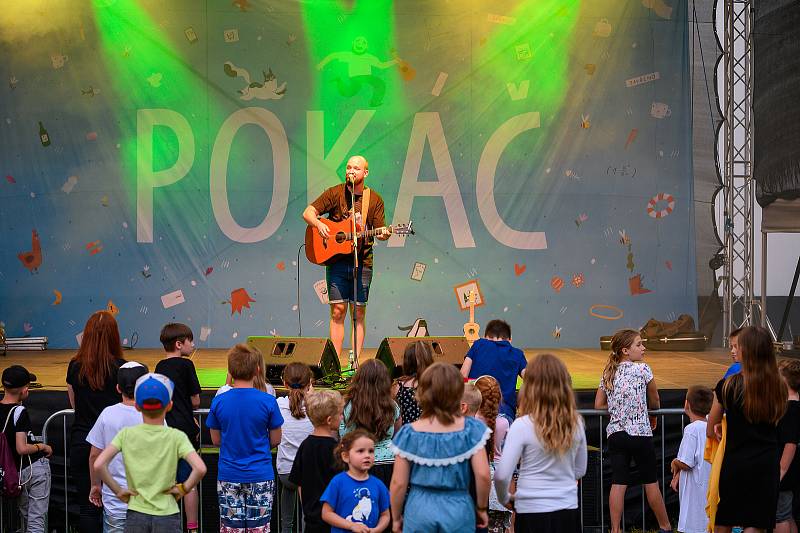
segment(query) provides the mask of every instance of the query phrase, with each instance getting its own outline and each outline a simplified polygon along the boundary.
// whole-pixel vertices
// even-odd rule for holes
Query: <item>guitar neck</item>
[[[475,322],[474,317],[474,303],[470,303],[470,323],[474,323]]]
[[[355,235],[360,239],[368,237],[373,237],[381,233],[384,227],[376,228],[359,232]],[[345,237],[349,240],[352,240],[352,233],[347,233]],[[391,226],[387,227],[391,232],[392,228]]]

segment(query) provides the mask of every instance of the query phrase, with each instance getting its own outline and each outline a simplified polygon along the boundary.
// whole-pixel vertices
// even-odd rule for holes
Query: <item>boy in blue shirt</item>
[[[740,372],[741,370],[741,364],[738,349],[738,341],[737,339],[739,334],[743,328],[738,328],[731,332],[729,336],[730,346],[730,353],[734,362],[727,370],[723,377],[725,379]]]
[[[276,400],[273,396],[254,388],[253,381],[262,370],[264,364],[262,354],[256,349],[244,344],[238,344],[228,351],[228,371],[233,379],[232,389],[214,398],[206,422],[213,444],[220,447],[217,486],[220,509],[221,530],[261,531],[268,530],[271,517],[274,489],[274,478],[270,450],[280,442],[283,419]]]
[[[490,321],[487,325],[484,332],[484,338],[478,339],[472,346],[467,353],[461,368],[461,374],[467,379],[476,379],[483,375],[490,375],[498,381],[502,392],[503,400],[500,407],[500,413],[508,417],[513,421],[516,413],[517,399],[516,390],[517,376],[523,376],[527,363],[524,353],[511,345],[511,329],[509,324],[502,320],[496,319]]]

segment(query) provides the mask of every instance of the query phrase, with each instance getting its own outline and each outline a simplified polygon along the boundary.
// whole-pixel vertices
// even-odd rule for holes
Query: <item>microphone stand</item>
[[[351,312],[353,361],[351,365],[351,370],[356,370],[358,367],[359,355],[357,333],[357,289],[359,264],[358,257],[358,238],[356,220],[355,191],[355,182],[347,176],[347,182],[350,186],[351,207],[352,211],[351,220],[351,228],[353,239],[353,290],[352,297],[353,307]]]

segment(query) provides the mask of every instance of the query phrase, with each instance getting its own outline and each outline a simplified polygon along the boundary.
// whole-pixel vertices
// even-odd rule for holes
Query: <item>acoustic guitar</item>
[[[353,253],[353,233],[350,219],[346,219],[340,222],[335,222],[324,217],[318,220],[327,225],[330,230],[330,235],[329,239],[323,239],[315,227],[307,226],[305,236],[306,256],[310,262],[320,265],[325,265],[335,257],[339,255],[349,255]],[[414,235],[413,222],[409,220],[409,223],[386,226],[390,233],[401,236]],[[380,235],[384,228],[379,228],[364,230],[357,226],[357,236],[359,240]]]
[[[475,321],[474,312],[476,296],[474,291],[470,291],[468,299],[470,315],[469,321],[463,325],[464,336],[470,346],[477,340],[480,338],[480,326]]]

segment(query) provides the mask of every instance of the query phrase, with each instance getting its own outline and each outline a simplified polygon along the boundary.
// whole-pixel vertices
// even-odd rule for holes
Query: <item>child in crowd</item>
[[[421,411],[416,398],[416,390],[419,377],[427,367],[433,364],[432,351],[430,343],[423,341],[417,341],[406,346],[403,358],[403,376],[396,380],[392,388],[392,393],[395,400],[400,407],[402,423],[406,424],[414,422],[419,418]]]
[[[468,382],[464,384],[464,389],[461,402],[461,412],[463,416],[475,417],[476,416],[481,405],[482,399],[481,391],[476,386],[474,382]]]
[[[143,424],[143,416],[136,407],[135,399],[135,386],[138,379],[148,373],[148,369],[140,363],[132,361],[124,363],[119,369],[117,375],[117,389],[123,399],[120,403],[107,407],[103,410],[86,438],[91,447],[89,458],[90,471],[92,484],[89,496],[91,503],[103,509],[103,533],[124,533],[125,521],[128,505],[118,498],[108,485],[101,485],[100,474],[93,466],[96,460],[105,448],[109,446],[121,429]],[[125,472],[125,466],[121,455],[117,455],[109,464],[109,472],[120,487],[124,489],[128,488]]]
[[[485,423],[492,432],[486,444],[486,450],[490,467],[490,484],[489,507],[488,513],[489,521],[488,532],[493,533],[504,533],[511,525],[511,512],[499,502],[493,483],[495,469],[502,455],[502,448],[509,426],[508,418],[499,414],[499,408],[502,402],[502,395],[499,384],[496,379],[491,376],[486,375],[478,378],[475,382],[476,388],[480,391],[482,400],[476,417]]]
[[[265,377],[258,375],[254,380],[254,388],[258,389],[271,395],[276,398],[277,395],[273,385],[266,381]],[[215,392],[215,397],[226,392],[232,388],[233,379],[229,373],[226,376],[226,382]]]
[[[180,323],[167,323],[160,332],[160,340],[167,356],[158,362],[155,368],[155,372],[166,376],[173,382],[174,390],[172,397],[173,408],[166,414],[166,421],[168,425],[184,432],[196,450],[199,450],[199,426],[194,417],[193,410],[199,408],[201,389],[193,362],[189,358],[194,352],[193,332],[187,325]],[[198,528],[198,518],[199,496],[197,490],[193,490],[183,498],[187,529],[191,533],[195,533]],[[179,460],[176,480],[181,483],[187,479],[191,469],[186,460]]]
[[[33,533],[44,533],[50,493],[51,473],[48,457],[52,454],[52,448],[48,445],[39,443],[34,440],[28,411],[20,404],[29,397],[29,384],[37,378],[20,365],[12,365],[2,371],[2,380],[4,394],[0,404],[0,421],[3,425],[4,437],[15,466],[20,464],[19,481],[22,486],[20,495],[17,501],[22,522],[22,531]]]
[[[361,364],[353,377],[345,395],[344,417],[338,433],[343,436],[356,429],[363,429],[375,437],[375,463],[371,473],[387,485],[391,479],[394,456],[390,448],[393,435],[402,423],[399,406],[391,397],[391,380],[386,366],[378,360],[370,359]]]
[[[264,364],[262,355],[256,348],[243,344],[237,344],[228,351],[228,371],[233,379],[232,389],[214,398],[206,422],[213,444],[220,447],[217,486],[220,509],[221,530],[228,532],[246,531],[259,533],[269,531],[274,490],[274,477],[270,449],[281,441],[281,427],[284,421],[274,397],[253,387],[256,376],[263,373]]]
[[[741,331],[737,338],[742,367],[741,372],[719,381],[715,389],[715,398],[707,420],[707,437],[715,438],[714,426],[721,423],[724,414],[726,423],[725,448],[719,472],[718,489],[719,499],[714,520],[715,531],[719,533],[730,532],[734,526],[742,526],[747,531],[774,529],[780,482],[779,460],[783,446],[779,443],[778,424],[787,407],[787,387],[778,370],[771,334],[764,328],[748,326]]]
[[[488,527],[489,466],[485,448],[490,432],[485,424],[475,418],[462,416],[461,405],[464,389],[463,381],[455,366],[443,363],[434,363],[420,376],[417,397],[422,409],[422,416],[417,422],[403,426],[397,434],[391,447],[396,455],[391,487],[393,531],[474,531],[476,527]],[[475,475],[477,506],[469,494],[470,478]]]
[[[628,485],[633,483],[630,471],[631,458],[636,462],[648,502],[656,517],[661,531],[672,531],[657,481],[656,462],[652,438],[652,429],[648,416],[648,409],[659,409],[660,403],[657,387],[650,367],[643,360],[645,350],[639,331],[626,329],[616,332],[612,338],[612,350],[600,381],[595,400],[595,409],[608,409],[610,419],[606,429],[612,469],[612,483],[609,500],[612,533],[619,533],[625,493]]]
[[[390,524],[390,508],[389,493],[384,483],[368,473],[374,462],[375,439],[363,429],[356,429],[343,436],[335,451],[335,456],[347,470],[334,476],[320,498],[322,505],[322,519],[331,526],[331,533],[343,533],[349,531],[360,533],[370,533],[381,532]]]
[[[490,320],[485,329],[484,338],[479,339],[472,345],[467,353],[461,368],[461,374],[466,378],[475,379],[483,375],[493,376],[499,383],[504,400],[499,410],[512,420],[515,416],[517,403],[516,390],[517,376],[523,376],[527,362],[521,349],[511,346],[511,329],[509,324],[502,320]]]
[[[713,402],[713,392],[709,388],[696,385],[688,389],[683,410],[691,422],[685,427],[677,456],[671,463],[672,479],[671,488],[679,493],[680,507],[678,526],[678,531],[682,533],[705,533],[708,529],[708,517],[705,510],[709,477],[711,473],[711,464],[704,460],[704,453],[706,437],[706,417],[710,410]]]
[[[578,413],[570,376],[563,362],[551,354],[539,354],[527,366],[520,396],[520,416],[512,424],[505,440],[504,449],[495,474],[495,486],[499,500],[505,503],[513,503],[516,513],[514,527],[515,533],[550,532],[580,532],[580,517],[578,507],[578,487],[576,481],[585,475],[587,463],[587,448],[583,421]],[[515,469],[519,463],[519,474],[515,494],[509,495],[509,489]]]
[[[280,502],[281,532],[286,533],[291,533],[293,529],[296,499],[296,486],[289,482],[289,477],[298,448],[313,430],[312,423],[306,414],[305,397],[311,389],[313,374],[310,367],[300,362],[292,362],[285,366],[283,373],[283,382],[288,392],[287,396],[277,398],[277,403],[284,422],[281,431],[281,441],[277,449],[276,467],[281,483],[281,498]]]
[[[320,498],[331,480],[339,471],[334,459],[334,451],[337,445],[336,437],[342,417],[343,401],[340,393],[330,390],[321,390],[308,393],[305,398],[306,413],[314,428],[311,434],[299,445],[288,481],[298,488],[304,515],[305,533],[330,533],[330,526],[322,520],[322,505]]]
[[[183,432],[165,425],[165,415],[172,405],[173,384],[163,375],[150,373],[142,376],[136,381],[134,393],[136,407],[142,414],[143,424],[122,428],[100,454],[94,464],[102,480],[120,500],[128,504],[124,530],[146,533],[181,533],[181,517],[177,502],[197,485],[206,472],[206,466]],[[108,466],[110,462],[118,453],[122,453],[126,472],[127,488],[122,488],[110,472]],[[175,482],[178,461],[182,457],[193,469],[184,483]]]
[[[480,391],[482,399],[478,414],[478,418],[484,422],[492,431],[492,434],[487,442],[487,453],[490,457],[490,461],[493,462],[501,457],[504,440],[510,426],[508,418],[500,413],[499,410],[503,400],[499,384],[496,379],[491,376],[486,375],[480,377],[474,382],[476,387]]]
[[[778,434],[779,444],[783,444],[780,465],[781,479],[779,489],[775,533],[797,533],[797,527],[793,515],[793,500],[798,481],[798,469],[800,461],[796,452],[798,443],[800,439],[800,403],[798,393],[800,389],[800,360],[793,359],[780,361],[779,370],[788,388],[788,399],[786,411],[778,425]]]
[[[732,375],[739,373],[741,370],[741,364],[738,345],[738,336],[743,328],[738,328],[731,332],[729,336],[730,352],[733,362],[726,371],[723,377],[725,379]]]

